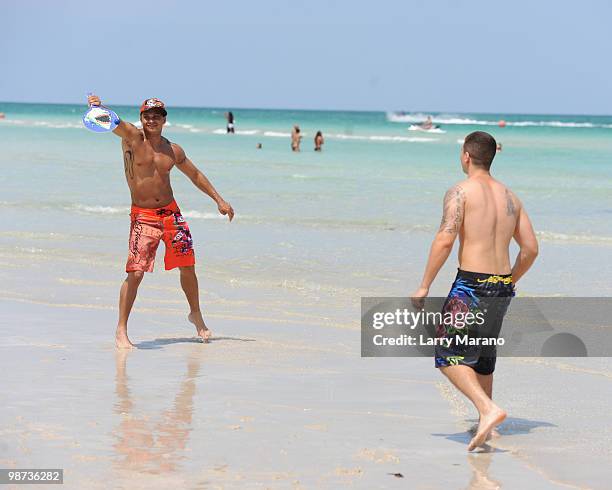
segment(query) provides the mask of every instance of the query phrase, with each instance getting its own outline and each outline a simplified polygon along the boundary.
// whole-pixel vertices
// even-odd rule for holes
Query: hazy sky
[[[612,1],[536,1],[387,0],[225,1],[144,1],[0,0],[1,37],[0,42],[0,101],[81,102],[87,91],[96,90],[108,104],[135,104],[155,95],[170,105],[196,106],[328,109],[595,114],[612,114],[612,28]]]

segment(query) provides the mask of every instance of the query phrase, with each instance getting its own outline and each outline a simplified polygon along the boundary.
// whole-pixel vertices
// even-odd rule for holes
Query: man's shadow
[[[153,340],[143,341],[134,344],[137,349],[149,350],[154,349],[162,349],[164,346],[179,343],[191,343],[200,344],[204,343],[201,339],[196,336],[191,337],[181,337],[157,338]],[[209,343],[232,341],[243,342],[254,342],[257,340],[250,338],[246,338],[226,336],[218,336],[210,338]]]
[[[543,421],[537,421],[513,417],[508,417],[496,428],[502,437],[529,433],[534,429],[541,427],[558,427],[554,424]],[[478,421],[477,419],[469,419],[465,421],[473,427],[465,431],[451,434],[433,433],[432,435],[436,437],[443,437],[452,441],[468,445],[474,434],[474,427]],[[501,453],[507,451],[497,448],[493,448],[487,444],[482,447],[486,450],[483,452],[492,452]]]

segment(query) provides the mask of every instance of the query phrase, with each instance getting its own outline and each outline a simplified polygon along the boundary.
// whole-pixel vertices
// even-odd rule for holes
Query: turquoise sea
[[[213,314],[286,315],[357,328],[359,297],[370,295],[407,295],[418,285],[431,239],[440,221],[443,192],[463,176],[458,160],[462,137],[474,130],[488,130],[504,146],[492,165],[493,174],[515,190],[530,214],[541,242],[541,256],[518,290],[521,294],[542,295],[607,296],[612,294],[612,140],[612,116],[473,114],[432,114],[440,132],[410,131],[410,125],[425,118],[425,114],[404,113],[188,108],[170,108],[165,136],[180,145],[236,210],[236,220],[230,224],[218,214],[213,202],[201,193],[177,170],[172,177],[175,196],[192,228],[205,304]],[[127,250],[129,194],[124,178],[120,141],[115,135],[89,133],[79,122],[86,105],[63,105],[0,103],[5,119],[0,120],[0,183],[4,225],[0,233],[1,297],[23,302],[84,305],[93,308],[115,308],[117,286],[122,279]],[[154,276],[144,281],[151,293],[139,296],[139,308],[183,308],[175,274],[160,271],[160,254]],[[434,286],[434,293],[445,294],[457,263],[452,257]],[[304,137],[301,154],[290,152],[289,134],[293,124],[300,124]],[[224,111],[234,111],[237,134],[225,135]],[[126,120],[137,121],[137,108],[109,105]],[[313,151],[313,136],[320,129],[326,140],[322,154]],[[507,127],[497,126],[502,118]]]

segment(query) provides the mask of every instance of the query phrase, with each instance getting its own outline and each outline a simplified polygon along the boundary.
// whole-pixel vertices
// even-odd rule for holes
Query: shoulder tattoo
[[[511,192],[507,189],[505,189],[506,201],[506,213],[509,217],[510,216],[516,215],[516,207],[513,200]]]
[[[447,233],[454,234],[458,233],[463,221],[465,200],[465,192],[460,185],[457,185],[447,191],[444,198],[442,219],[439,230]]]

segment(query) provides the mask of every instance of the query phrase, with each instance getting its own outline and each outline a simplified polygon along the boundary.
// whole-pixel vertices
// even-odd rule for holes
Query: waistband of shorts
[[[492,283],[494,284],[499,283],[508,284],[512,284],[513,280],[512,278],[512,274],[495,274],[483,273],[461,270],[463,269],[458,269],[457,277],[459,277],[471,280],[474,282],[483,283]]]
[[[155,217],[161,217],[173,215],[175,213],[180,213],[180,210],[175,200],[165,206],[157,208],[144,208],[134,205],[131,206],[131,213],[134,214],[145,215]]]

